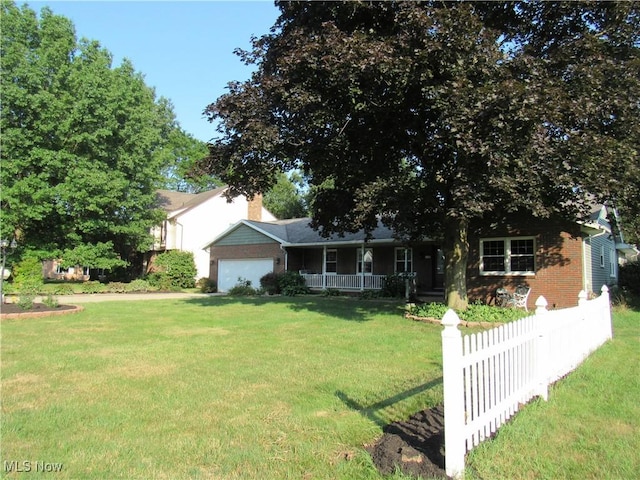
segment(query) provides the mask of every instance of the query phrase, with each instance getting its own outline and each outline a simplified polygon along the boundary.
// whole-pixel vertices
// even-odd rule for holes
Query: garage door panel
[[[266,274],[273,271],[273,258],[260,258],[258,259],[220,259],[218,265],[218,290],[222,292],[226,292],[237,284],[239,278],[250,280],[253,288],[260,288],[260,278]]]

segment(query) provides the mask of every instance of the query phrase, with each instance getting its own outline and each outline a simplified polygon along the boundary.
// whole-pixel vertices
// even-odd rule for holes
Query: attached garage
[[[253,259],[220,259],[218,263],[218,290],[222,292],[228,291],[238,283],[239,278],[250,280],[253,288],[260,288],[260,278],[268,273],[273,272],[274,268],[274,258],[255,258]]]

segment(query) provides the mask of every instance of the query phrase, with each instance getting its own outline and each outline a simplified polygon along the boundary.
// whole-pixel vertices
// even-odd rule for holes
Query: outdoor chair
[[[527,300],[531,290],[531,288],[525,285],[519,285],[516,289],[508,303],[509,305],[515,308],[524,308],[528,312],[527,304]]]

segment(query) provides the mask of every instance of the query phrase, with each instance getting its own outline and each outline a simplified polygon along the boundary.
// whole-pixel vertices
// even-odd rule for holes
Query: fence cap
[[[444,315],[441,321],[441,324],[446,327],[456,327],[460,324],[460,320],[458,316],[453,309],[448,309],[446,313]]]

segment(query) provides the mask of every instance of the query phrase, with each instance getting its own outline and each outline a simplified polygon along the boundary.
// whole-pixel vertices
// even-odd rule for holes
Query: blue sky
[[[235,48],[249,49],[251,35],[259,36],[266,34],[277,19],[279,11],[271,1],[109,1],[53,1],[28,1],[29,7],[38,12],[46,5],[55,13],[69,18],[75,26],[77,37],[97,40],[113,54],[114,66],[119,65],[124,57],[129,58],[137,71],[143,74],[147,85],[156,89],[157,96],[164,96],[172,101],[177,119],[184,130],[200,140],[207,141],[218,135],[214,127],[201,116],[204,108],[226,92],[227,83],[234,80],[244,80],[250,77],[251,69],[243,64],[233,52]],[[19,6],[25,2],[15,1]]]

